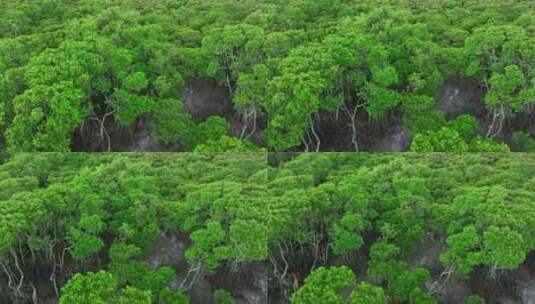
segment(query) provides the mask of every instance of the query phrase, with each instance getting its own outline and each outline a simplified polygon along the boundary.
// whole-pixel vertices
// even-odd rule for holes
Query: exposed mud
[[[179,144],[166,145],[159,141],[154,135],[152,131],[152,124],[149,119],[139,118],[131,126],[122,126],[111,120],[107,121],[103,130],[99,123],[88,121],[83,127],[76,130],[73,134],[73,139],[71,148],[73,151],[106,152],[110,151],[117,152],[147,152],[170,151],[177,151],[181,148]]]
[[[455,76],[446,80],[442,87],[440,88],[436,105],[437,109],[445,112],[447,117],[451,119],[463,114],[470,114],[477,117],[482,117],[486,112],[483,100],[486,91],[479,85],[477,81],[472,79]]]
[[[399,107],[386,112],[377,119],[371,119],[364,110],[357,111],[354,134],[350,116],[342,111],[320,112],[315,121],[314,131],[319,139],[314,138],[309,130],[309,151],[315,151],[318,141],[321,152],[346,151],[401,152],[409,150],[413,136],[403,124],[403,109]],[[230,90],[210,79],[195,78],[187,80],[182,92],[182,99],[185,112],[190,114],[198,124],[213,116],[226,118],[230,126],[229,135],[239,138],[247,139],[260,146],[266,146],[265,133],[268,122],[267,114],[259,108],[254,110],[255,116],[250,113],[251,109],[238,109],[234,107]],[[72,134],[71,150],[76,151],[102,152],[109,151],[124,152],[133,151],[140,152],[183,151],[183,147],[178,142],[167,145],[161,142],[154,134],[151,119],[142,117],[129,126],[120,126],[110,118],[105,123],[103,132],[98,122],[89,120]],[[460,115],[467,114],[475,116],[478,122],[477,133],[484,138],[492,122],[492,114],[485,107],[484,101],[485,91],[475,80],[458,76],[454,76],[446,80],[438,92],[434,110],[444,112],[447,119],[454,119]],[[504,142],[515,149],[513,134],[519,131],[535,136],[535,104],[526,108],[522,113],[509,115],[504,122],[503,129],[494,139]],[[286,152],[307,150],[304,144]],[[6,145],[0,138],[0,150]]]
[[[399,107],[386,112],[377,119],[371,119],[365,111],[361,110],[357,113],[355,127],[357,131],[353,135],[351,120],[343,111],[321,112],[317,118],[313,129],[319,138],[320,150],[324,152],[341,151],[359,151],[382,152],[402,152],[409,151],[413,136],[403,124],[403,109]],[[433,110],[443,112],[446,118],[450,120],[464,114],[473,115],[477,121],[477,127],[476,131],[480,136],[485,137],[492,122],[492,114],[486,109],[484,99],[486,93],[484,88],[480,86],[476,80],[459,76],[453,76],[446,80],[437,93],[436,103]],[[494,139],[504,142],[514,148],[513,133],[521,131],[527,134],[535,135],[535,103],[522,113],[506,117],[501,131]],[[313,151],[318,140],[312,138],[308,146],[309,151]],[[306,146],[302,145],[289,151],[306,151]]]
[[[168,266],[177,269],[188,269],[188,264],[185,258],[185,252],[190,244],[190,243],[187,237],[175,234],[167,235],[163,234],[153,241],[151,253],[149,253],[148,260],[152,270],[162,266]]]
[[[207,274],[203,274],[196,279],[191,287],[186,293],[190,299],[192,304],[213,304],[213,293],[218,289],[224,289],[231,294],[237,304],[267,304],[268,270],[267,265],[262,263],[249,263],[240,265],[237,270],[227,265],[222,266],[218,272],[212,275]],[[177,275],[172,287],[177,291],[188,275],[190,267],[185,257],[185,253],[190,244],[190,242],[186,235],[170,234],[168,235],[162,235],[153,242],[152,249],[148,257],[148,260],[153,270],[162,266],[168,266],[174,268]]]
[[[110,118],[103,123],[90,119],[72,133],[71,151],[105,152],[109,151],[118,152],[138,152],[183,151],[183,147],[179,143],[165,144],[154,135],[151,118],[141,117],[129,126],[121,126]],[[229,135],[247,139],[259,145],[264,145],[264,132],[267,122],[264,113],[256,113],[256,121],[250,119],[245,121],[243,116],[234,108],[231,95],[227,87],[218,85],[215,81],[208,79],[189,79],[182,90],[182,99],[185,112],[190,114],[198,124],[213,116],[223,117],[228,121],[230,126]],[[4,145],[0,140],[0,150]]]
[[[518,286],[517,293],[521,300],[521,304],[535,304],[535,254],[534,252],[520,268],[515,271],[515,280]]]
[[[440,304],[452,304],[467,303],[468,298],[473,295],[478,295],[484,298],[486,304],[535,304],[535,253],[526,259],[525,263],[514,270],[503,270],[493,273],[487,268],[478,268],[466,279],[462,279],[451,273],[447,272],[444,266],[440,261],[440,254],[445,251],[447,246],[443,236],[430,234],[425,234],[424,241],[409,256],[407,260],[410,267],[423,267],[430,271],[431,278],[425,285],[426,291],[432,294]],[[359,274],[358,280],[373,282],[370,278],[366,276],[367,270],[366,264],[368,248],[362,248],[356,255],[341,257],[331,256],[328,261],[315,266],[328,265],[346,265]],[[307,277],[313,264],[313,259],[308,253],[307,249],[298,254],[286,257],[290,263],[291,267],[288,271],[293,275],[297,274],[301,277]],[[284,295],[276,278],[270,273],[271,283],[269,293],[269,303],[276,304],[289,304],[288,297]],[[306,273],[300,273],[305,269]]]
[[[217,288],[223,288],[231,293],[236,303],[237,304],[268,304],[268,265],[264,263],[249,263],[241,265],[237,271],[228,268],[219,272],[216,276],[218,278],[212,283],[216,284]]]
[[[215,81],[207,79],[191,79],[187,81],[182,94],[182,99],[184,106],[184,110],[189,113],[198,121],[203,121],[212,116],[228,117],[234,115],[234,110],[231,95],[229,92],[228,88],[218,85]]]
[[[402,125],[401,110],[397,108],[387,112],[378,119],[371,119],[365,111],[361,111],[357,113],[355,127],[356,131],[353,135],[353,128],[350,117],[340,112],[321,112],[315,126],[315,131],[318,135],[320,140],[320,151],[324,152],[347,151],[396,152],[408,151],[411,141],[411,136]],[[294,150],[301,151],[306,148],[302,146]]]
[[[401,152],[409,150],[411,143],[411,135],[401,124],[390,127],[385,136],[377,140],[379,141],[370,147],[369,151],[376,152]]]
[[[214,81],[210,79],[204,79],[196,78],[188,80],[182,94],[182,100],[184,104],[184,111],[192,115],[196,122],[202,122],[212,116],[217,116],[225,118],[229,122],[230,128],[230,135],[240,138],[245,138],[259,145],[264,145],[264,133],[267,123],[266,116],[259,112],[250,119],[246,121],[243,114],[233,106],[232,95],[228,87],[219,85]]]

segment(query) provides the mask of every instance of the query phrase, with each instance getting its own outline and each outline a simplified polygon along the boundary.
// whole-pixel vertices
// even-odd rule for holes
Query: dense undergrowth
[[[347,134],[336,138],[342,150],[369,149],[373,131],[386,128],[395,121],[412,139],[413,151],[507,151],[511,147],[515,150],[533,150],[533,106],[535,98],[535,9],[533,1],[429,0],[372,0],[360,1],[338,0],[206,0],[202,1],[168,0],[143,1],[65,0],[26,1],[8,0],[0,3],[0,144],[12,151],[61,151],[86,149],[79,142],[99,142],[95,150],[117,150],[125,136],[115,135],[142,122],[148,125],[152,135],[164,144],[161,149],[190,151],[199,146],[210,151],[253,149],[249,141],[273,150],[333,150],[325,142],[335,134]],[[182,94],[190,78],[216,80],[231,95],[234,112],[199,120],[186,109]],[[485,94],[478,101],[481,111],[451,118],[435,106],[441,85],[453,76],[474,80]],[[327,131],[326,119],[336,126]]]

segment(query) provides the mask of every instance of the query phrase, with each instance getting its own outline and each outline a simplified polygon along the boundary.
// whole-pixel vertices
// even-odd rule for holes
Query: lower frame
[[[0,303],[255,303],[352,303],[531,303],[535,294],[535,154],[379,154],[335,153],[294,154],[216,154],[176,153],[122,154],[26,153],[0,155]]]

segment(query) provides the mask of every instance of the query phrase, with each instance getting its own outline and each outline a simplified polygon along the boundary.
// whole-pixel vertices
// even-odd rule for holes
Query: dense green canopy
[[[4,0],[0,6],[0,134],[11,151],[65,151],[72,148],[74,132],[86,134],[95,126],[101,130],[93,134],[106,145],[106,133],[111,121],[117,126],[129,126],[139,119],[150,120],[154,136],[166,143],[180,143],[183,150],[192,150],[201,143],[228,150],[227,139],[219,139],[229,133],[229,122],[220,122],[213,134],[204,134],[205,127],[184,110],[182,94],[186,80],[193,78],[212,79],[227,88],[240,121],[240,139],[247,139],[260,128],[258,120],[267,120],[267,146],[278,151],[304,146],[310,150],[318,149],[321,143],[316,131],[319,113],[331,112],[348,121],[354,148],[359,149],[358,129],[366,122],[361,119],[379,120],[393,109],[401,109],[405,127],[416,137],[415,151],[504,151],[507,147],[495,147],[491,139],[500,137],[507,119],[533,108],[535,97],[535,17],[533,0],[487,0],[217,0],[192,1],[174,0],[135,1],[115,0],[58,0],[32,1]],[[441,84],[452,75],[472,76],[487,93],[484,99],[485,107],[492,118],[481,137],[473,134],[475,127],[467,133],[451,127],[434,105]]]
[[[60,303],[187,303],[193,285],[202,277],[212,281],[213,298],[222,303],[231,303],[236,291],[229,282],[245,269],[253,269],[269,283],[270,297],[305,304],[321,299],[322,303],[436,303],[437,288],[451,281],[476,281],[480,284],[511,279],[512,274],[531,259],[535,251],[535,156],[528,154],[376,154],[352,153],[274,154],[267,160],[265,154],[91,154],[4,154],[0,159],[0,300],[10,302],[33,297],[60,297]],[[181,241],[184,253],[167,252],[180,262],[154,264],[154,251],[172,239]],[[488,299],[493,294],[480,294]]]
[[[168,289],[176,279],[175,269],[165,265],[154,269],[147,261],[147,256],[158,238],[167,235],[180,235],[188,245],[185,258],[193,273],[210,276],[226,265],[239,269],[243,264],[267,260],[267,223],[261,211],[266,204],[263,194],[266,182],[265,157],[261,154],[227,155],[221,154],[14,154],[0,164],[0,263],[3,267],[0,277],[0,302],[10,302],[31,297],[33,287],[41,298],[52,285],[56,290],[76,272],[91,270],[106,270],[98,273],[75,275],[63,289],[60,303],[133,303],[131,297],[137,299],[135,303],[186,303],[182,294],[174,294]]]
[[[486,280],[511,280],[510,274],[525,262],[535,251],[535,155],[524,154],[386,154],[322,153],[293,156],[281,154],[275,157],[278,165],[270,169],[268,195],[270,202],[270,259],[273,269],[273,283],[279,293],[288,294],[304,279],[304,285],[291,297],[292,303],[307,304],[317,303],[313,299],[322,299],[320,303],[359,303],[359,290],[365,288],[370,299],[368,303],[385,303],[387,297],[394,303],[434,303],[432,283],[443,284],[454,277],[460,280],[474,280],[483,286]],[[442,268],[439,272],[427,264],[414,264],[414,256],[430,248],[437,248],[439,253],[434,259]],[[377,287],[359,284],[356,275]],[[336,266],[341,268],[319,268],[313,272],[318,266]],[[425,260],[434,258],[426,255]]]

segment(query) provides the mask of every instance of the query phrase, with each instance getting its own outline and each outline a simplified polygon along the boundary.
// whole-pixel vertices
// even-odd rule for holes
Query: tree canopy
[[[343,123],[338,132],[351,134],[351,150],[360,150],[363,144],[362,129],[371,128],[369,122],[384,124],[394,112],[401,116],[403,128],[415,138],[414,151],[442,151],[446,150],[487,152],[507,149],[499,145],[513,132],[523,132],[533,138],[533,126],[510,123],[527,119],[535,101],[535,78],[533,70],[535,35],[532,1],[412,0],[319,1],[315,0],[259,0],[153,1],[149,4],[138,1],[59,0],[31,1],[5,0],[0,11],[0,138],[10,151],[65,151],[82,148],[78,144],[85,136],[99,142],[101,150],[115,149],[109,133],[121,128],[134,128],[140,121],[149,122],[151,135],[177,150],[192,151],[198,146],[220,149],[242,147],[251,141],[275,151],[322,149],[322,138],[318,133],[326,114],[330,113]],[[485,113],[463,113],[478,119],[478,140],[456,132],[435,106],[442,84],[454,75],[473,79],[485,93],[480,101]],[[224,116],[213,133],[206,135],[207,123],[212,128],[214,120],[197,119],[188,109],[184,95],[190,79],[203,79],[217,82],[232,99],[233,113]],[[229,146],[226,135],[240,142]]]
[[[0,294],[0,301],[16,302],[36,296],[44,298],[51,287],[62,304],[77,303],[189,303],[185,295],[200,276],[212,276],[228,265],[238,270],[245,265],[267,259],[267,223],[261,211],[264,205],[265,162],[262,154],[101,154],[46,154],[7,154],[5,163],[0,165],[0,263],[2,267]],[[177,269],[167,265],[153,266],[148,258],[158,239],[172,236],[181,239],[187,247],[182,257],[185,269]],[[178,272],[189,273],[182,278]]]
[[[535,251],[535,159],[531,154],[511,153],[458,154],[444,153],[369,154],[363,153],[325,153],[279,154],[231,153],[123,154],[18,153],[2,155],[0,162],[0,301],[25,303],[35,297],[50,297],[62,303],[192,303],[200,302],[231,303],[250,291],[244,284],[268,284],[255,295],[267,301],[267,297],[293,303],[438,303],[445,284],[477,281],[476,286],[499,286],[529,265]],[[467,288],[474,301],[493,298],[491,288]],[[199,288],[206,297],[198,299]]]
[[[275,286],[272,297],[290,295],[292,303],[383,303],[388,299],[389,303],[437,303],[436,294],[451,280],[478,282],[482,286],[489,280],[510,281],[514,271],[529,261],[535,250],[534,235],[534,194],[533,187],[535,168],[533,156],[529,154],[450,154],[446,153],[416,154],[313,153],[292,156],[284,154],[275,155],[269,176],[270,224],[272,235],[269,248]],[[437,252],[434,257],[429,250]]]

